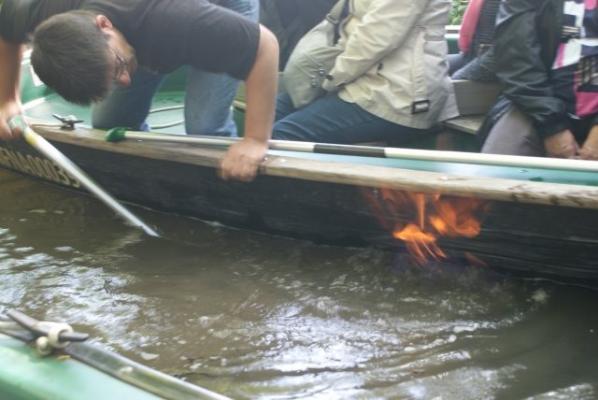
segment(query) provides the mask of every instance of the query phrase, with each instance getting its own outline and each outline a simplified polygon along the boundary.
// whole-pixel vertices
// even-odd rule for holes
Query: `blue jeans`
[[[288,94],[284,93],[279,95],[277,99],[276,120],[273,130],[272,139],[304,141],[323,143],[347,144],[380,141],[395,143],[407,142],[425,131],[400,125],[387,121],[372,114],[363,109],[356,104],[347,102],[341,99],[335,94],[329,94],[300,109],[295,109]]]
[[[202,134],[226,136],[237,136],[237,129],[232,117],[232,104],[238,88],[239,81],[225,74],[216,74],[189,67],[185,91],[185,126],[187,134]],[[134,75],[130,87],[117,87],[102,101],[93,106],[92,115],[92,125],[96,128],[107,129],[117,126],[124,126],[138,130],[150,130],[146,120],[150,109],[153,97],[163,81],[164,75],[155,73],[139,68]],[[237,12],[254,21],[258,21],[259,11],[259,0],[222,0],[219,5]]]

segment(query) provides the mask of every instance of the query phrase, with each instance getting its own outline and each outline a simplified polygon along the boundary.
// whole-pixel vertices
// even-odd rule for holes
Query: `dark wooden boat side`
[[[270,155],[260,168],[260,176],[276,176],[290,179],[392,189],[425,193],[442,193],[460,196],[472,196],[485,199],[523,203],[540,204],[598,209],[598,179],[592,178],[590,184],[556,184],[519,179],[497,179],[485,176],[474,175],[470,176],[459,175],[448,172],[432,172],[375,165],[341,162],[345,157],[329,156],[324,162],[304,154],[297,154],[289,152],[278,152],[279,155]],[[214,172],[226,149],[219,147],[212,147],[182,144],[159,143],[148,141],[127,141],[116,143],[105,142],[105,131],[81,128],[71,131],[63,130],[51,126],[39,125],[35,129],[59,147],[71,145],[70,150],[74,152],[89,150],[132,156],[153,160],[170,161],[191,166],[206,167]],[[138,170],[134,167],[133,172],[135,177]],[[361,156],[352,159],[368,159]],[[595,175],[590,173],[585,176]]]
[[[556,184],[490,178],[453,176],[448,174],[300,159],[283,155],[268,157],[257,180],[251,183],[226,182],[217,177],[216,170],[223,149],[129,141],[116,144],[104,142],[102,132],[82,129],[71,132],[40,126],[36,129],[119,199],[163,211],[221,222],[228,225],[313,240],[322,243],[349,245],[373,245],[400,249],[404,245],[394,238],[380,223],[363,193],[381,188],[458,196],[473,196],[491,200],[491,205],[483,223],[482,232],[475,238],[440,238],[439,245],[453,257],[464,260],[463,255],[468,252],[493,267],[522,274],[574,281],[592,285],[598,283],[598,255],[595,250],[598,240],[597,220],[598,216],[598,187]],[[40,158],[23,143],[4,144],[0,153],[0,165],[68,186],[75,187],[57,172],[52,176],[31,166]],[[397,210],[395,218],[402,223],[415,219],[411,209]],[[30,159],[29,163],[17,165],[18,156]]]

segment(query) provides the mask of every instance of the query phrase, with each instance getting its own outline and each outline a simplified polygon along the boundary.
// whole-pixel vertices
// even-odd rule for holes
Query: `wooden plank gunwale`
[[[452,195],[518,203],[523,203],[598,209],[598,187],[579,185],[526,181],[521,180],[463,176],[433,172],[409,170],[369,165],[359,165],[336,162],[321,161],[276,155],[270,155],[260,168],[260,174],[296,179],[368,187],[382,188],[423,193]],[[104,141],[105,132],[91,129],[78,128],[73,131],[67,131],[54,127],[34,124],[34,128],[49,140],[105,151],[162,160],[173,160],[177,162],[212,168],[216,168],[225,150],[221,148],[212,148],[181,144],[155,143],[148,141],[125,141],[115,144]]]

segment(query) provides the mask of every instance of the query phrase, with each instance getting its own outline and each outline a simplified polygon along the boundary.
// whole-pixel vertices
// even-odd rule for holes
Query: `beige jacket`
[[[458,115],[454,92],[448,75],[447,46],[444,34],[451,4],[451,0],[349,0],[350,15],[342,24],[339,44],[344,45],[344,51],[337,59],[330,73],[332,80],[325,81],[323,86],[326,91],[339,91],[339,95],[343,100],[354,103],[376,116],[398,124],[415,128],[426,129],[438,122]]]

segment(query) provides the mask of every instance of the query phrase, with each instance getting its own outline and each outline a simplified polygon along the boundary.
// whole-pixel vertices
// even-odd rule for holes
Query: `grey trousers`
[[[513,107],[503,115],[491,129],[485,141],[481,151],[482,153],[503,154],[530,156],[545,156],[545,151],[543,141],[534,129],[531,119],[518,110]]]

